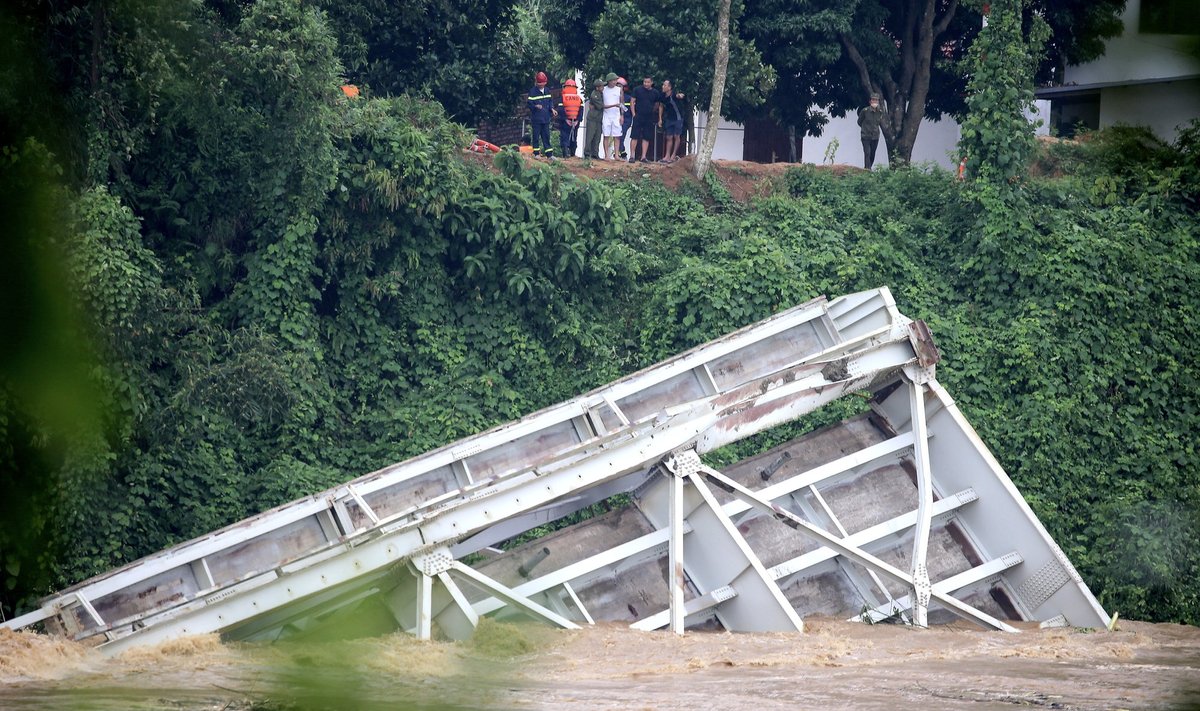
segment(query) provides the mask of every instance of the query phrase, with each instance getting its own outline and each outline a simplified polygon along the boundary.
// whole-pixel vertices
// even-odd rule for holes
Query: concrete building
[[[1124,33],[1107,41],[1105,55],[1091,62],[1065,69],[1062,85],[1038,90],[1037,97],[1051,101],[1050,122],[1059,136],[1072,136],[1081,126],[1094,130],[1118,124],[1146,125],[1163,140],[1174,141],[1180,128],[1200,115],[1200,4],[1194,0],[1128,0],[1123,17]]]
[[[1029,118],[1042,121],[1036,132],[1069,137],[1081,127],[1095,130],[1117,124],[1146,125],[1162,139],[1173,142],[1180,128],[1200,116],[1200,4],[1196,0],[1128,0],[1123,17],[1125,32],[1107,42],[1105,55],[1091,62],[1065,68],[1063,85],[1038,89],[1037,111]],[[831,163],[862,165],[862,151],[856,119],[852,114],[841,118],[831,117],[820,136],[802,138],[800,161],[812,164]],[[931,163],[953,170],[961,128],[954,119],[946,115],[939,121],[923,121],[912,156],[914,164]],[[743,160],[745,153],[745,127],[722,119],[714,155],[716,159]],[[874,165],[888,166],[886,150],[881,140]],[[703,113],[697,119],[698,141],[708,123]]]

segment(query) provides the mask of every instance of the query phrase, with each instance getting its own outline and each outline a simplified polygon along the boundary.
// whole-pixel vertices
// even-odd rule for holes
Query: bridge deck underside
[[[634,495],[628,503],[608,513],[527,542],[475,565],[481,572],[513,588],[655,531],[641,511],[642,500]],[[668,559],[665,542],[644,553],[581,576],[569,584],[596,621],[635,623],[663,609],[668,583]],[[848,533],[855,534],[916,509],[917,491],[908,457],[892,457],[813,486]],[[723,472],[751,489],[760,490],[887,439],[890,434],[878,427],[875,415],[863,415],[790,442],[726,468]],[[885,581],[881,588],[860,565],[829,558],[802,570],[782,575],[777,581],[787,599],[799,614],[848,618],[907,595],[905,587]],[[749,511],[735,518],[738,529],[765,566],[772,568],[820,549],[819,543],[800,536],[772,517]],[[942,518],[932,525],[928,558],[930,577],[938,581],[970,570],[982,560],[958,524]],[[1021,619],[999,580],[989,580],[957,596],[967,602],[1000,619]],[[912,546],[912,531],[903,531],[875,541],[867,549],[900,569],[908,568]],[[785,504],[791,511],[828,530],[836,529],[807,486]],[[720,627],[716,612],[712,610],[689,619],[689,626]],[[562,605],[570,607],[561,589],[544,594],[558,596]],[[701,592],[689,584],[686,598],[695,599]],[[943,611],[933,622],[949,621],[955,617]],[[733,498],[717,491],[721,504],[729,504]],[[765,482],[762,474],[777,465]],[[487,597],[481,592],[474,601]],[[522,614],[510,608],[508,614]]]

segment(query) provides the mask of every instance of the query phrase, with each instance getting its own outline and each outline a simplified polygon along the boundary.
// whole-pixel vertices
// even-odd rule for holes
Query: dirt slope
[[[687,156],[671,164],[653,163],[628,163],[624,161],[590,160],[571,158],[548,162],[527,157],[527,162],[545,169],[566,171],[585,178],[608,180],[651,180],[660,182],[669,189],[676,190],[685,182],[698,183],[693,174],[694,156]],[[797,164],[785,163],[766,164],[743,161],[719,160],[713,162],[713,171],[737,201],[744,202],[754,197],[771,194],[776,188],[776,181]],[[815,167],[839,175],[849,172],[861,172],[862,168],[841,164]],[[481,154],[468,154],[470,159],[486,163],[491,159]]]

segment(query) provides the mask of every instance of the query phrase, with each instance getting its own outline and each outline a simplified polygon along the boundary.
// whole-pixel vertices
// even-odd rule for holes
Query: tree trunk
[[[930,85],[933,51],[939,38],[945,33],[958,8],[959,0],[950,0],[938,18],[936,0],[907,0],[904,6],[905,20],[902,36],[895,40],[899,54],[895,67],[869,67],[849,34],[841,33],[840,38],[849,58],[858,71],[860,81],[867,94],[881,93],[885,110],[881,128],[890,163],[894,165],[909,164],[924,112]]]
[[[694,173],[698,179],[703,180],[709,169],[717,135],[717,128],[719,124],[729,56],[729,33],[731,0],[720,0],[717,28],[718,35],[714,63],[714,71],[712,91],[707,118],[707,124],[694,167]]]
[[[100,69],[102,62],[101,56],[103,39],[104,17],[106,4],[96,2],[91,9],[92,26],[91,31],[91,45],[89,75],[91,92],[94,96],[100,89]]]

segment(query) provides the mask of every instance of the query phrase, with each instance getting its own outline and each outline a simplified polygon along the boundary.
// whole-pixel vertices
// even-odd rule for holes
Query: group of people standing
[[[677,91],[669,80],[664,81],[661,89],[655,88],[653,77],[644,77],[640,86],[630,89],[626,80],[613,73],[594,81],[593,89],[585,101],[573,79],[564,80],[560,99],[555,103],[544,72],[538,72],[528,98],[534,155],[554,160],[554,154],[550,142],[550,122],[557,117],[563,157],[573,156],[578,148],[577,137],[580,125],[586,126],[584,158],[600,159],[601,139],[603,138],[605,159],[650,162],[655,154],[653,147],[656,129],[662,128],[665,136],[660,162],[672,163],[687,151],[683,133],[691,115],[691,108],[682,92]],[[632,142],[626,152],[627,135]]]
[[[599,159],[602,137],[606,159],[648,162],[647,154],[652,157],[656,128],[662,128],[665,136],[661,162],[672,163],[687,151],[683,136],[686,121],[692,114],[683,92],[676,91],[670,80],[664,80],[661,89],[654,88],[653,77],[644,77],[640,85],[631,91],[625,78],[610,72],[604,79],[597,78],[585,102],[574,80],[565,79],[559,100],[555,102],[551,90],[547,88],[548,75],[539,71],[528,97],[534,155],[553,160],[554,154],[550,142],[550,122],[557,116],[559,123],[561,149],[564,157],[574,156],[577,149],[577,136],[580,125],[586,125],[584,158]],[[879,95],[872,93],[867,106],[858,110],[858,122],[864,154],[864,168],[872,169],[884,115]],[[625,148],[626,135],[631,135],[632,142],[628,153]]]

